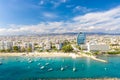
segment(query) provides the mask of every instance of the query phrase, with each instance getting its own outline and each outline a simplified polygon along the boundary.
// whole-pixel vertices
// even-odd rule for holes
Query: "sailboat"
[[[75,59],[73,65],[73,69],[72,69],[74,73],[76,70],[75,63]]]
[[[59,70],[63,71],[64,69],[64,68],[61,63],[61,69]],[[63,58],[62,63],[64,63],[64,59]]]

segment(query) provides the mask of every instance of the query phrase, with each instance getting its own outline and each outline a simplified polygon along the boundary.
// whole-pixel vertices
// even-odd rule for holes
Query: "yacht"
[[[48,63],[45,64],[46,66],[50,64]]]
[[[65,70],[63,69],[65,68],[61,67],[61,71]]]
[[[36,64],[38,65],[42,64],[40,63]]]
[[[76,70],[75,66],[73,69],[73,72],[77,71]]]
[[[40,69],[44,69],[45,67],[46,66],[41,66]]]
[[[29,62],[30,63],[32,63],[31,59]]]
[[[48,71],[52,71],[54,69],[51,68],[49,69],[48,70]]]
[[[2,62],[0,62],[0,65],[2,65]]]

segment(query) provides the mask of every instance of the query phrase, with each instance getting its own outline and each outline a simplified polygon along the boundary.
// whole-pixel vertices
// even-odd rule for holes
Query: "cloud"
[[[50,19],[48,18],[53,19],[59,17],[54,13],[48,12],[43,12],[42,14],[44,18]]]
[[[80,6],[76,6],[73,10],[73,12],[85,12],[83,13],[91,11],[93,9],[90,9],[86,7]]]
[[[8,28],[0,28],[0,35],[11,34],[33,34],[50,33],[57,33],[74,32],[78,32],[82,31],[91,32],[103,32],[114,33],[115,32],[119,33],[120,31],[120,6],[117,7],[106,11],[98,12],[90,12],[84,15],[77,16],[72,18],[71,20],[55,22],[40,22],[39,24],[33,25],[16,25],[14,24],[6,26],[10,28],[6,29]],[[54,14],[48,13],[44,13],[44,16],[51,18],[55,16]]]
[[[51,0],[50,3],[53,4],[53,8],[55,8],[61,5],[62,4],[67,2],[67,0],[61,0],[57,1],[59,0],[53,0],[55,1]]]
[[[44,3],[44,1],[42,0],[39,2],[39,5],[43,5]]]

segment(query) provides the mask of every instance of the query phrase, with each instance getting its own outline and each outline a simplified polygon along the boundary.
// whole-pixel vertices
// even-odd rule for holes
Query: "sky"
[[[51,33],[58,33],[77,32],[83,31],[86,32],[97,32],[116,33],[120,33],[120,0],[0,0],[0,35],[5,35],[12,34],[10,35],[21,34],[32,34]]]

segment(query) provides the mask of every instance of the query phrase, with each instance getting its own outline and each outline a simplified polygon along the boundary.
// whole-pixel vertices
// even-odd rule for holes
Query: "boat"
[[[32,63],[31,59],[29,62],[30,63]]]
[[[45,64],[46,66],[50,64],[48,63]]]
[[[42,64],[40,63],[36,64],[38,65]]]
[[[46,66],[41,66],[40,69],[44,69],[45,67]]]
[[[104,68],[106,72],[107,69],[108,68]]]
[[[54,69],[51,68],[49,69],[48,70],[48,71],[52,71]]]
[[[0,65],[2,65],[2,62],[0,62]]]
[[[77,71],[76,70],[75,66],[73,69],[73,72]]]
[[[65,68],[61,67],[61,71],[65,70],[63,69]]]

